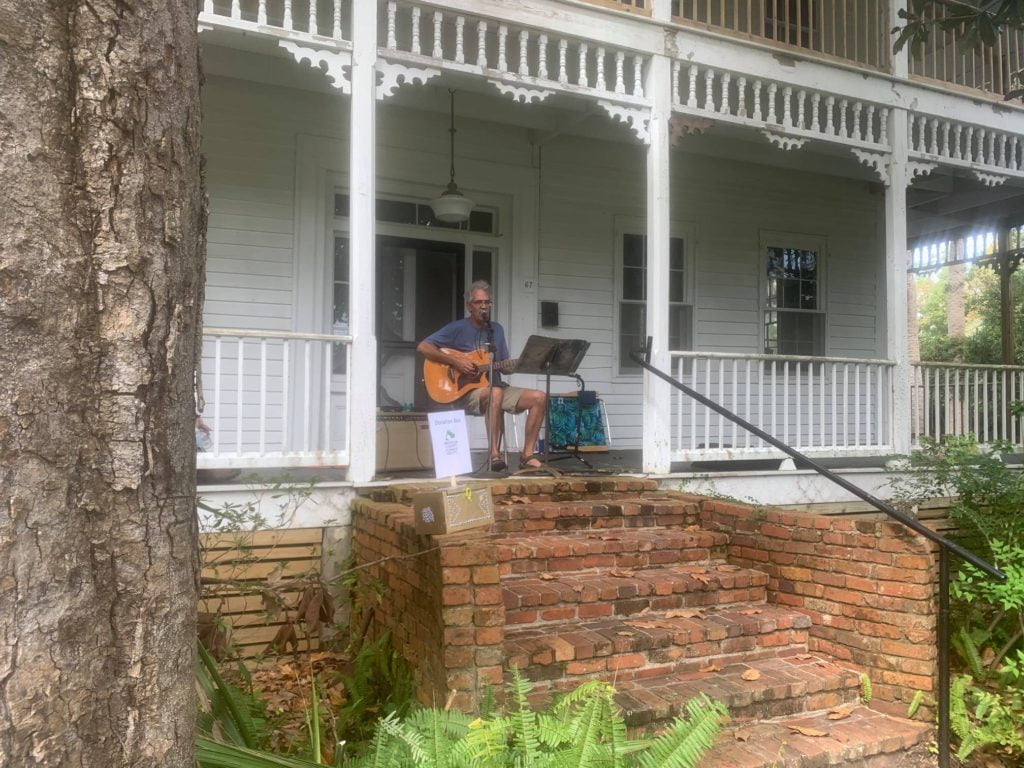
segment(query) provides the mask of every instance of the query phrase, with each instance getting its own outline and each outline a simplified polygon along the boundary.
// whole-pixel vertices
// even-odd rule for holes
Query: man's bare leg
[[[523,456],[529,461],[535,451],[546,409],[546,396],[544,392],[537,390],[525,390],[521,396],[517,404],[518,411],[527,411],[523,450]],[[538,460],[534,466],[540,465]]]
[[[503,390],[499,388],[493,388],[488,391],[487,403],[486,407],[488,416],[489,457],[492,462],[502,457],[499,449],[503,432],[504,421],[502,417],[502,408]]]

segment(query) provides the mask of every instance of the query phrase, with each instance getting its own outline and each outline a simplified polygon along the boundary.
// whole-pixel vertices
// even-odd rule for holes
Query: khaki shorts
[[[469,415],[480,416],[483,412],[483,404],[491,390],[487,387],[480,387],[467,393],[452,403],[453,409],[462,409]],[[502,410],[511,413],[519,412],[518,404],[520,398],[525,390],[514,386],[496,387],[501,393]]]

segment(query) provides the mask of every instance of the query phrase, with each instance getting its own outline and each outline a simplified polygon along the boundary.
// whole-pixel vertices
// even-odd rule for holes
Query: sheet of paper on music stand
[[[451,477],[462,474],[468,474],[473,470],[465,412],[461,410],[428,413],[428,417],[436,476],[438,478]]]

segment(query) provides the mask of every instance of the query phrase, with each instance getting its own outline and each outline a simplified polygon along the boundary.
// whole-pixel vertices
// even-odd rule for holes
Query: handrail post
[[[939,768],[949,768],[950,760],[950,632],[949,616],[950,612],[949,556],[947,548],[939,546],[939,599],[937,636],[938,646],[938,760]]]

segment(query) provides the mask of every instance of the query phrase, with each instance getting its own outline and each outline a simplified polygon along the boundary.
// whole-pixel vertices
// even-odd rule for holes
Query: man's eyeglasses
[[[487,306],[492,305],[493,302],[490,300],[474,300],[469,302],[470,304],[478,306]]]

